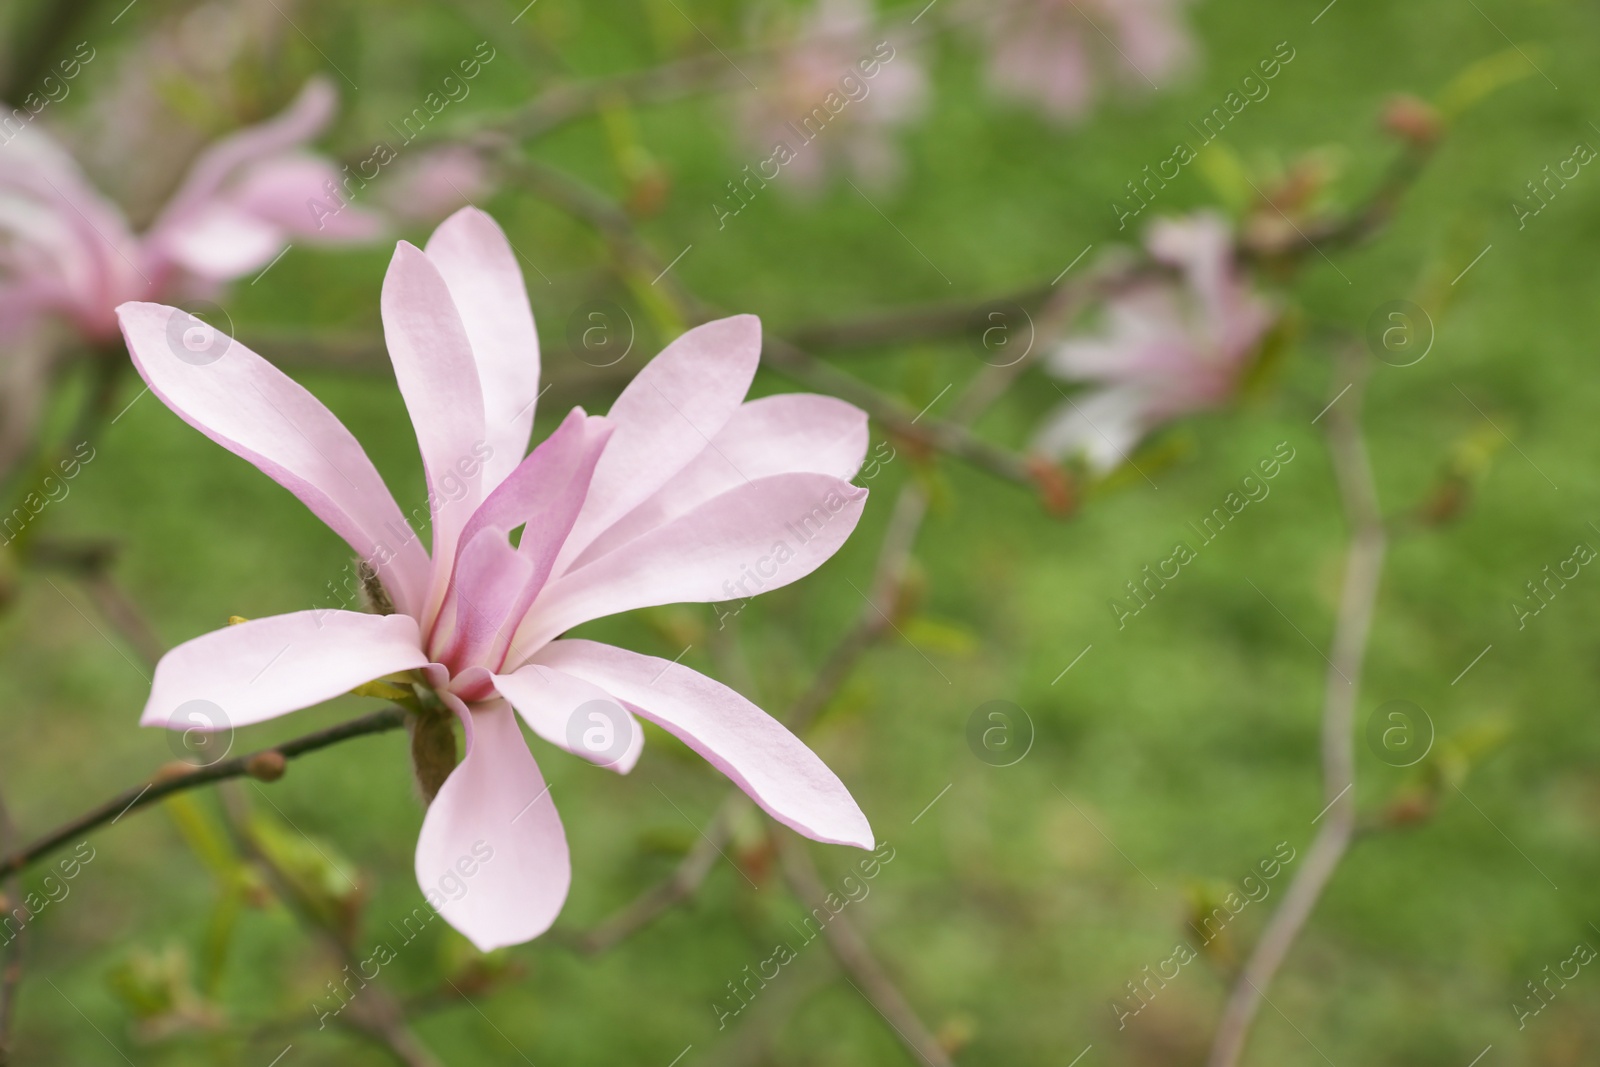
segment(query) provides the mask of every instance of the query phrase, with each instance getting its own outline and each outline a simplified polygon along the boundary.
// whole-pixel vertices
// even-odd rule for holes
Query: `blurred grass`
[[[1488,1064],[1590,1064],[1600,1043],[1600,978],[1585,971],[1520,1033],[1510,1004],[1600,922],[1595,692],[1600,603],[1587,572],[1521,632],[1508,605],[1542,569],[1598,535],[1594,279],[1600,179],[1586,172],[1520,233],[1508,201],[1593,129],[1600,13],[1575,2],[1369,5],[1344,0],[1310,24],[1322,4],[1201,3],[1191,12],[1206,58],[1198,77],[1146,101],[1111,103],[1083,128],[1062,132],[984,92],[971,30],[942,34],[923,49],[938,77],[929,115],[904,136],[908,181],[876,201],[953,286],[842,183],[807,205],[771,189],[720,233],[710,203],[750,155],[730,139],[725,100],[635,110],[644,145],[670,172],[671,196],[645,230],[665,257],[695,244],[675,270],[697,293],[781,327],[821,317],[1033,286],[1118,237],[1108,200],[1282,39],[1297,58],[1225,135],[1247,164],[1337,147],[1352,199],[1388,158],[1374,115],[1390,92],[1436,93],[1467,65],[1517,41],[1560,88],[1533,73],[1465,114],[1381,243],[1314,263],[1296,293],[1312,323],[1359,331],[1374,308],[1491,250],[1456,287],[1428,359],[1375,374],[1367,420],[1383,501],[1398,512],[1426,499],[1453,444],[1484,432],[1484,412],[1510,436],[1461,520],[1396,541],[1385,576],[1359,717],[1396,697],[1422,704],[1444,736],[1500,719],[1514,732],[1423,825],[1359,843],[1269,996],[1249,1061],[1462,1067],[1492,1043]],[[1269,397],[1174,429],[1182,459],[1062,524],[1019,492],[949,462],[918,552],[928,618],[974,636],[967,654],[888,643],[851,680],[813,740],[898,853],[853,915],[932,1026],[971,1032],[962,1062],[1060,1066],[1093,1043],[1086,1065],[1198,1064],[1226,986],[1210,962],[1195,962],[1121,1033],[1108,1003],[1182,939],[1188,886],[1236,882],[1283,840],[1303,851],[1322,801],[1315,741],[1328,643],[1344,533],[1313,418],[1334,391],[1325,350],[1304,344]],[[285,493],[144,397],[110,430],[69,496],[40,519],[51,536],[116,536],[127,546],[118,573],[170,644],[216,627],[231,613],[256,616],[317,605],[346,562],[344,546]],[[765,958],[800,910],[772,878],[755,891],[722,863],[696,898],[602,959],[580,959],[548,940],[511,951],[526,978],[417,1024],[447,1064],[589,1063],[717,1063],[732,1045],[711,1007],[744,966]],[[384,1063],[380,1053],[327,1030],[252,1043],[135,1045],[106,975],[136,948],[199,947],[215,888],[168,818],[151,811],[93,840],[99,854],[35,926],[21,1008],[19,1062],[84,1065],[131,1063],[267,1063],[292,1041],[286,1064]],[[514,105],[551,80],[632,68],[705,46],[673,4],[648,0],[599,9],[544,0],[511,26],[520,3],[322,5],[295,9],[295,21],[357,85],[332,146],[356,157],[480,39],[500,49],[459,116]],[[42,830],[171,757],[164,736],[135,726],[148,684],[69,580],[28,574],[0,625],[8,708],[0,720],[0,775],[17,822]],[[725,788],[717,774],[657,731],[637,772],[620,780],[539,746],[573,846],[575,880],[562,925],[586,928],[669,870],[694,833],[654,786],[704,824]],[[355,861],[374,887],[366,941],[420,902],[410,863],[418,823],[401,737],[385,735],[305,758],[269,794],[286,818]],[[736,624],[765,708],[782,708],[856,613],[894,488],[912,474],[905,457],[875,480],[867,517],[846,551],[811,579],[753,602]],[[300,249],[228,302],[240,335],[288,324],[375,328],[384,252],[326,255]],[[484,203],[550,281],[528,274],[550,378],[583,369],[564,349],[566,317],[609,286],[600,245],[584,230],[511,188]],[[794,998],[768,1063],[844,1065],[906,1062],[892,1035],[811,946],[762,999]],[[279,908],[247,911],[221,984],[237,1017],[303,1019],[335,969]],[[1105,604],[1281,440],[1298,452],[1271,490],[1121,632]],[[386,380],[306,373],[301,379],[357,432],[403,502],[423,496],[414,443],[398,395]],[[841,358],[918,408],[978,366],[955,342]],[[711,608],[685,607],[593,624],[594,634],[671,658],[707,670]],[[1004,770],[974,760],[963,739],[969,713],[992,698],[1019,702],[1038,728],[1030,755]],[[537,156],[621,192],[599,125],[585,121],[537,144]],[[1057,393],[1031,375],[980,426],[996,440],[1020,446]],[[428,989],[458,936],[436,923],[384,973],[392,989]],[[88,16],[109,59],[174,6],[144,2],[107,28],[115,3]],[[338,720],[368,703],[351,698],[242,733],[250,748]],[[1361,749],[1359,798],[1375,813],[1410,779]],[[747,14],[735,3],[700,3],[688,13],[719,44],[737,43]],[[1171,185],[1160,211],[1203,207],[1215,198],[1196,170]],[[1247,947],[1288,880],[1229,929]],[[324,67],[304,38],[289,34],[286,67]],[[111,62],[86,74],[72,106],[92,101]],[[857,857],[817,848],[827,878]],[[763,375],[758,392],[793,388]]]

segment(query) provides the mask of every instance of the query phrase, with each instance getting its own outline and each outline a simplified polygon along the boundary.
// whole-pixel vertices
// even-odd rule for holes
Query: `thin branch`
[[[909,1052],[920,1062],[932,1067],[954,1067],[954,1062],[925,1025],[871,951],[864,938],[843,912],[832,916],[822,928],[825,941],[850,982],[860,995],[879,1012]],[[795,895],[809,908],[821,907],[827,894],[804,843],[776,830],[772,835],[786,879]]]
[[[355,738],[394,730],[404,725],[408,712],[399,706],[392,706],[250,754],[204,766],[174,770],[170,767],[55,829],[0,859],[0,880],[11,876],[62,846],[168,796],[220,781],[252,775],[255,767],[276,762],[273,752],[287,760]]]
[[[506,137],[518,140],[538,138],[597,109],[608,100],[625,99],[631,102],[668,103],[695,95],[747,88],[746,84],[728,56],[714,52],[672,61],[663,65],[554,86],[538,93],[526,106],[507,114],[491,117],[467,127],[451,130],[452,136],[473,138]],[[759,58],[771,49],[738,53],[738,58]]]
[[[1325,688],[1321,739],[1324,800],[1328,806],[1308,854],[1236,980],[1217,1030],[1208,1067],[1237,1067],[1252,1024],[1269,987],[1348,850],[1357,826],[1354,735],[1356,705],[1386,547],[1386,536],[1370,462],[1359,422],[1368,367],[1358,351],[1345,354],[1343,374],[1356,384],[1329,414],[1328,439],[1342,504],[1352,531]]]
[[[366,979],[362,960],[342,933],[318,919],[316,910],[262,848],[249,826],[247,804],[241,793],[222,787],[223,810],[230,833],[241,852],[263,870],[277,895],[286,902],[301,924],[315,933],[346,970],[353,970],[362,976],[363,984],[359,992],[370,994],[343,1024],[386,1048],[403,1067],[442,1067],[441,1063],[420,1041],[408,1026],[401,1003],[374,979]]]
[[[0,1067],[6,1067],[11,1063],[12,1037],[16,1006],[22,976],[24,943],[27,936],[26,922],[11,939],[0,974]],[[0,881],[0,902],[5,903],[0,912],[8,915],[12,909],[22,905],[18,879],[13,875]],[[10,847],[15,837],[15,828],[2,796],[0,796],[0,850]]]
[[[585,955],[594,955],[606,952],[649,925],[672,908],[693,896],[704,882],[731,838],[736,814],[746,800],[742,793],[734,789],[725,797],[716,814],[699,839],[667,878],[648,889],[591,930],[577,935],[560,934],[567,946]]]

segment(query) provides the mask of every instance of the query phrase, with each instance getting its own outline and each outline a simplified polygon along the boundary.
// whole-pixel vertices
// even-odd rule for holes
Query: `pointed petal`
[[[234,279],[265,266],[285,245],[284,233],[279,227],[225,203],[213,202],[188,215],[181,225],[172,226],[164,235],[163,254],[180,267],[202,278],[222,281]]]
[[[416,621],[406,615],[381,616],[353,612],[311,610],[253,620],[197,637],[169,651],[156,666],[151,693],[141,719],[141,725],[183,725],[181,709],[195,700],[216,705],[226,726],[243,727],[323,702],[387,674],[426,666]]]
[[[812,394],[783,394],[754,400],[741,405],[707,447],[658,491],[601,534],[572,565],[577,568],[729,490],[772,474],[811,472],[849,480],[860,470],[869,442],[867,413],[837,398]]]
[[[404,240],[398,244],[383,285],[381,306],[386,340],[397,379],[418,438],[428,482],[433,525],[432,555],[435,563],[431,606],[441,599],[461,528],[481,501],[482,467],[487,454],[482,392],[468,339],[447,285],[426,254]]]
[[[485,487],[494,487],[515,468],[527,452],[539,386],[540,353],[533,315],[515,253],[503,231],[487,214],[469,206],[455,213],[437,228],[424,249],[446,282],[466,328],[482,387],[488,442],[494,453],[485,464]]]
[[[837,776],[802,742],[769,715],[732,690],[688,668],[584,639],[553,642],[538,654],[538,662],[602,688],[640,716],[658,724],[705,757],[778,821],[815,840],[872,849],[875,840],[866,818]]]
[[[182,310],[137,301],[117,308],[132,361],[154,394],[182,419],[225,448],[246,459],[289,490],[379,572],[400,611],[418,615],[427,584],[427,555],[371,462],[351,433],[310,393],[242,344],[216,333],[208,351],[191,352],[183,342],[185,332],[199,324]]]
[[[430,643],[440,661],[451,665],[499,665],[499,657],[510,644],[515,627],[533,596],[530,588],[534,564],[509,543],[509,531],[498,526],[484,526],[462,547],[452,571],[442,619],[450,621],[450,640],[441,652],[437,640]]]
[[[747,392],[759,362],[761,345],[760,322],[755,316],[741,315],[705,324],[683,334],[646,365],[621,394],[608,414],[617,429],[595,472],[588,499],[558,563],[558,570],[569,564],[599,533],[656,491],[700,453],[732,417]]]
[[[217,195],[226,183],[248,165],[293,148],[313,139],[331,120],[337,106],[337,93],[329,79],[316,77],[308,81],[296,98],[284,111],[266,121],[239,131],[216,142],[199,155],[181,185],[151,229],[151,235],[159,239],[170,225],[181,222],[184,216],[198,209]]]
[[[637,763],[644,746],[643,732],[634,716],[603,689],[575,677],[539,664],[529,664],[510,674],[495,677],[493,683],[497,691],[510,702],[533,731],[545,741],[623,775],[629,773]]]
[[[277,227],[289,235],[327,242],[374,240],[384,232],[384,221],[378,213],[348,201],[342,206],[327,193],[328,186],[339,187],[344,178],[338,166],[329,159],[306,152],[295,152],[264,160],[249,167],[226,198],[236,208]],[[325,203],[326,212],[312,211],[312,202]]]
[[[545,782],[521,734],[510,706],[499,700],[473,705],[470,710],[451,694],[442,694],[464,724],[467,754],[445,782],[427,812],[419,835],[415,866],[418,882],[429,905],[482,951],[525,942],[545,932],[558,916],[571,883],[570,859],[564,831]]]
[[[812,572],[836,552],[856,526],[867,499],[867,490],[822,474],[783,474],[757,480],[722,494],[686,514],[635,539],[627,545],[553,581],[536,600],[506,662],[512,663],[578,623],[640,607],[683,602],[712,602],[753,595],[788,584]]]
[[[594,469],[612,434],[613,425],[606,417],[586,416],[581,408],[574,408],[560,426],[500,483],[473,515],[462,532],[463,544],[489,525],[509,530],[525,526],[517,551],[533,564],[533,581],[542,587],[587,495]]]

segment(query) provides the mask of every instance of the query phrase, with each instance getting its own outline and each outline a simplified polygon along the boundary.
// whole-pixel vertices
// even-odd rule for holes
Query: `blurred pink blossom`
[[[659,725],[710,761],[778,821],[816,840],[871,848],[873,831],[845,786],[797,737],[738,693],[678,663],[562,635],[585,621],[656,604],[721,601],[785,585],[811,573],[839,549],[859,521],[868,491],[850,484],[869,444],[865,413],[833,397],[798,394],[744,400],[760,360],[761,324],[749,314],[703,324],[678,338],[643,368],[602,418],[576,408],[526,457],[540,377],[538,340],[524,282],[508,239],[488,216],[469,207],[442,223],[424,249],[400,242],[384,282],[381,305],[386,341],[425,463],[432,545],[426,550],[359,443],[320,401],[253,352],[232,341],[198,361],[171,336],[185,313],[153,303],[126,303],[118,311],[133,362],[156,397],[206,436],[253,463],[303,501],[360,556],[376,613],[313,610],[251,620],[194,639],[170,651],[157,665],[143,723],[184,728],[193,701],[213,701],[234,728],[272,719],[398,672],[431,688],[461,723],[466,747],[426,811],[416,852],[416,875],[429,904],[484,951],[536,937],[553,923],[567,895],[572,873],[564,828],[517,719],[545,741],[624,774],[637,763],[644,739],[635,715]],[[439,890],[471,879],[460,895]]]
[[[1158,88],[1163,80],[1181,72],[1193,58],[1195,48],[1180,15],[1186,0],[980,0],[974,9],[984,19],[990,39],[990,83],[1001,94],[1038,104],[1057,122],[1080,120],[1094,101],[1098,79],[1114,78],[1125,86],[1143,90]]]
[[[1255,292],[1235,262],[1233,237],[1227,223],[1215,214],[1203,213],[1183,219],[1158,219],[1147,230],[1146,245],[1154,260],[1177,270],[1177,278],[1143,281],[1108,301],[1106,328],[1099,337],[1066,340],[1047,361],[1048,371],[1068,381],[1093,383],[1099,387],[1071,400],[1048,421],[1035,439],[1035,450],[1053,459],[1080,454],[1098,471],[1113,468],[1155,427],[1185,413],[1219,406],[1234,394],[1275,317],[1271,306]]]
[[[384,229],[376,215],[355,207],[313,213],[311,202],[339,202],[340,169],[331,161],[303,149],[332,119],[338,98],[329,82],[314,78],[284,113],[221,139],[200,154],[173,195],[144,233],[135,233],[123,211],[90,183],[70,154],[35,125],[23,130],[0,149],[0,338],[28,333],[52,316],[66,320],[85,341],[100,344],[117,336],[116,306],[131,299],[179,300],[215,291],[220,284],[264,268],[295,239],[341,242],[374,240]]]
[[[471,204],[490,190],[490,170],[480,153],[467,146],[451,144],[419,152],[401,159],[394,173],[379,195],[384,207],[395,217],[415,222],[436,223],[460,208]]]
[[[759,76],[760,88],[746,92],[739,123],[746,143],[764,156],[753,169],[765,181],[781,180],[803,192],[818,189],[831,169],[849,167],[860,180],[879,186],[892,182],[900,171],[900,158],[891,140],[893,130],[921,113],[927,93],[927,77],[914,56],[875,30],[873,9],[867,0],[820,0],[794,40],[779,51],[773,66]]]

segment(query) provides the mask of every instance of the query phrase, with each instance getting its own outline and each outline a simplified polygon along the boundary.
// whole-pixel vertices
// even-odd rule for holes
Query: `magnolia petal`
[[[525,527],[517,551],[532,563],[535,586],[543,585],[588,493],[594,469],[611,436],[613,426],[606,417],[586,416],[581,408],[574,408],[560,426],[496,487],[469,520],[462,533],[463,544],[484,527],[497,526],[507,530]]]
[[[661,726],[707,759],[778,821],[815,840],[870,849],[875,843],[868,821],[842,782],[807,746],[769,715],[731,689],[682,665],[585,640],[564,640],[551,643],[537,655],[538,662],[600,687],[640,716]]]
[[[545,932],[559,915],[571,882],[570,858],[563,827],[538,767],[523,738],[510,705],[498,700],[467,706],[451,694],[440,694],[463,722],[466,752],[462,761],[448,777],[427,811],[419,836],[414,867],[427,903],[483,952],[527,941]]]
[[[374,615],[354,612],[311,610],[253,620],[203,635],[170,650],[158,663],[141,724],[181,728],[194,725],[195,701],[212,707],[204,713],[220,728],[248,726],[331,699],[360,685],[392,673],[423,667],[429,659],[421,650],[417,622],[407,615]]]
[[[485,464],[484,485],[494,487],[517,466],[527,452],[539,388],[540,350],[533,315],[515,253],[501,228],[484,212],[469,206],[458,211],[437,228],[424,249],[441,274],[460,313],[471,346],[483,392],[487,442],[494,451]]]
[[[156,304],[132,302],[119,306],[118,315],[133,363],[153,393],[186,422],[282,484],[377,570],[399,609],[417,615],[426,590],[428,557],[367,455],[350,432],[314,396],[245,346],[218,333],[210,337],[210,345],[193,352],[183,344],[185,332],[201,325],[185,312]]]
[[[281,251],[285,243],[283,231],[278,226],[231,205],[218,201],[206,205],[166,231],[162,248],[163,254],[182,268],[202,278],[221,281],[236,278],[266,265]]]
[[[497,676],[492,680],[497,691],[510,702],[533,731],[544,740],[567,751],[620,774],[628,774],[638,762],[644,746],[643,732],[635,717],[604,689],[541,664],[529,664],[510,674]]]
[[[838,398],[812,394],[780,394],[743,403],[706,448],[653,495],[602,533],[572,565],[577,568],[680,516],[720,494],[753,480],[777,474],[813,472],[849,481],[860,470],[870,440],[867,413]]]
[[[385,336],[397,379],[418,439],[428,481],[432,517],[434,574],[430,611],[442,596],[455,553],[458,533],[481,501],[482,466],[489,454],[486,438],[482,392],[467,335],[447,285],[435,266],[421,250],[404,241],[398,243],[383,285],[381,307]]]
[[[330,195],[329,188],[339,190],[346,177],[332,160],[307,152],[296,152],[261,161],[249,167],[225,198],[239,209],[278,227],[287,234],[328,242],[375,240],[385,229],[381,214],[348,201],[345,193]]]
[[[510,544],[508,530],[487,525],[463,545],[451,577],[443,618],[451,621],[452,634],[449,646],[439,655],[447,663],[476,665],[496,662],[511,642],[513,633],[532,594],[528,592],[535,565]]]
[[[857,525],[868,491],[825,474],[779,474],[742,485],[643,535],[626,546],[553,581],[535,602],[507,660],[511,663],[578,623],[640,607],[683,602],[714,602],[750,596],[788,584],[812,572],[835,553]]]
[[[284,111],[266,121],[239,131],[214,143],[200,154],[150,232],[157,236],[217,196],[226,184],[246,166],[294,148],[313,139],[331,120],[337,107],[337,93],[331,81],[323,77],[316,77],[309,80],[295,99]]]
[[[603,530],[655,492],[708,446],[740,406],[759,364],[761,345],[760,321],[755,316],[742,315],[706,323],[680,336],[643,368],[617,399],[608,415],[616,425],[614,436],[597,466],[587,500],[557,564],[558,574]]]
[[[1131,452],[1153,423],[1149,413],[1152,400],[1146,392],[1134,386],[1101,389],[1072,399],[1046,422],[1036,437],[1033,450],[1053,461],[1080,454],[1097,471],[1108,471],[1127,461]]]

